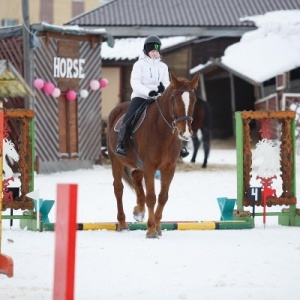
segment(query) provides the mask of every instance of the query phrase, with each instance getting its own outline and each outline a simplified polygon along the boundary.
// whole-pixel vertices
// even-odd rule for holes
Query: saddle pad
[[[140,126],[143,122],[145,118],[147,109],[145,109],[134,126],[133,131],[132,133],[136,132]],[[123,122],[123,120],[125,116],[125,114],[123,114],[117,121],[114,127],[114,131],[119,132]]]

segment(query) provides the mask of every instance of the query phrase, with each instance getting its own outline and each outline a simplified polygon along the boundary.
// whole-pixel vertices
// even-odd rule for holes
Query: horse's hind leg
[[[135,190],[137,198],[137,204],[134,208],[133,213],[134,219],[139,222],[143,222],[145,215],[145,194],[142,181],[143,181],[143,171],[139,170],[134,170],[132,173],[133,183]]]
[[[111,159],[112,165],[112,171],[114,180],[113,181],[114,191],[117,203],[117,209],[118,211],[117,216],[118,222],[118,226],[117,230],[120,231],[126,230],[129,228],[128,227],[125,220],[125,215],[123,205],[123,199],[122,201],[123,195],[123,191],[124,187],[122,181],[122,177],[123,165],[119,162],[117,160]]]
[[[193,147],[194,149],[191,161],[193,163],[195,163],[197,154],[199,148],[201,143],[197,136],[197,132],[195,132],[192,136]]]
[[[205,128],[203,131],[203,139],[202,137],[204,152],[204,161],[202,167],[205,168],[207,167],[207,163],[210,151],[210,132],[208,128]]]

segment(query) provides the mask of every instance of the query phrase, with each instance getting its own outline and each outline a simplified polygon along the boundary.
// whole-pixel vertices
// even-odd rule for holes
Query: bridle
[[[171,129],[172,130],[172,134],[174,134],[174,133],[177,128],[177,123],[184,121],[188,121],[192,122],[193,121],[193,117],[191,116],[183,116],[177,117],[174,110],[175,103],[174,105],[175,99],[174,92],[192,92],[193,94],[195,93],[194,90],[176,89],[174,89],[172,93],[171,100],[172,98],[172,118],[173,120],[171,124],[168,121],[165,117],[159,104],[156,97],[155,102],[162,117],[166,123]]]

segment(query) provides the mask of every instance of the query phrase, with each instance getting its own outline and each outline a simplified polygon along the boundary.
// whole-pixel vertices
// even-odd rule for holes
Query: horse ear
[[[201,73],[196,73],[192,80],[190,82],[193,88],[197,88],[199,82],[200,74]]]
[[[180,84],[179,83],[179,81],[174,74],[175,73],[170,72],[170,74],[171,82],[175,84],[176,85]]]

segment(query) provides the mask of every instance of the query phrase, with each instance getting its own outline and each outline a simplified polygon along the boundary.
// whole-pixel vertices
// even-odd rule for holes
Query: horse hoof
[[[161,229],[157,229],[158,236],[162,236],[162,232]]]
[[[138,222],[142,222],[144,221],[145,213],[139,213],[135,211],[134,210],[133,215],[134,219]]]
[[[146,236],[146,238],[151,239],[158,239],[159,237],[160,236],[156,233],[147,233]]]
[[[124,228],[122,228],[118,227],[117,230],[117,232],[124,232],[129,231],[129,228],[128,227]]]

